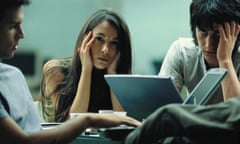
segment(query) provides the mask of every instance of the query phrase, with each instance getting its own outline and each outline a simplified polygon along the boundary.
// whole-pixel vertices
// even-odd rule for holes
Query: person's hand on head
[[[217,51],[217,57],[219,62],[222,62],[227,61],[232,59],[232,53],[237,39],[240,31],[240,24],[237,24],[239,23],[232,21],[234,22],[227,23],[227,22],[222,25],[219,24],[218,26],[219,34],[219,41]]]
[[[116,74],[117,72],[117,68],[119,61],[120,56],[120,52],[119,51],[115,57],[112,62],[107,69],[107,73],[110,74]]]
[[[91,71],[93,67],[93,64],[91,55],[90,51],[92,46],[94,42],[94,38],[92,32],[90,31],[84,38],[81,44],[81,46],[78,50],[79,53],[82,66],[82,70],[84,70]]]

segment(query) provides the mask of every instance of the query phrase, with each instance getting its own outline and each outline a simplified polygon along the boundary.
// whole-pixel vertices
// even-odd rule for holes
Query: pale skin
[[[139,126],[141,123],[129,117],[115,114],[106,114],[102,115],[98,114],[88,113],[75,118],[70,120],[63,124],[55,128],[41,131],[33,133],[27,133],[22,130],[17,124],[14,120],[9,117],[0,118],[0,144],[14,144],[18,143],[23,144],[66,144],[72,141],[76,137],[80,135],[86,128],[93,127],[97,128],[117,126],[123,124],[134,126]],[[0,58],[10,58],[14,55],[14,51],[16,50],[18,43],[20,39],[24,38],[23,31],[21,25],[23,18],[22,7],[15,7],[17,8],[10,9],[6,11],[7,18],[0,21],[0,42],[5,42],[0,44]]]
[[[103,21],[94,28],[92,32],[89,32],[85,38],[84,39],[79,50],[80,55],[80,59],[82,63],[82,73],[79,82],[77,92],[70,110],[70,112],[87,112],[89,104],[90,98],[91,77],[91,73],[94,66],[95,67],[99,69],[107,69],[108,74],[116,74],[116,70],[117,64],[120,54],[117,49],[117,43],[119,42],[117,36],[117,31],[109,22],[105,21]],[[118,111],[123,111],[123,109],[113,92],[111,90],[111,93],[110,91],[113,108],[113,110]]]
[[[224,98],[224,100],[228,100],[228,99],[233,97],[240,96],[240,83],[233,64],[232,57],[233,49],[240,31],[240,25],[233,21],[228,23],[227,22],[222,25],[218,24],[214,25],[214,30],[200,30],[197,26],[196,31],[196,36],[199,46],[201,49],[203,53],[208,68],[218,67],[225,68],[226,68],[228,72],[226,77],[223,80],[221,84]],[[180,86],[178,89],[181,90]]]

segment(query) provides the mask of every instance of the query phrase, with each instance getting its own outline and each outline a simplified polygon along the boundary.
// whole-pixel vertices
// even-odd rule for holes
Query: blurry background
[[[31,5],[24,8],[25,14],[25,19],[23,23],[23,26],[25,34],[25,39],[20,42],[18,52],[22,60],[21,55],[34,55],[31,57],[22,64],[29,69],[34,69],[33,74],[26,73],[26,76],[31,89],[36,96],[39,91],[39,86],[41,75],[42,64],[47,60],[51,58],[68,56],[72,55],[76,40],[79,32],[83,24],[92,13],[101,8],[109,7],[118,11],[128,24],[131,34],[133,50],[133,73],[142,74],[156,74],[159,70],[161,62],[165,55],[171,43],[179,37],[191,37],[189,22],[189,5],[192,0],[108,0],[32,0]]]

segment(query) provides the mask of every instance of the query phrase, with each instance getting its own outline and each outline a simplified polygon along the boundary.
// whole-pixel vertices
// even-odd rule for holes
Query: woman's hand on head
[[[82,70],[86,70],[91,71],[93,66],[92,58],[90,52],[90,50],[94,42],[94,38],[92,32],[90,31],[84,38],[81,44],[81,46],[82,47],[78,48],[79,56],[80,54],[80,59],[82,66]]]
[[[119,61],[120,56],[120,52],[119,51],[115,57],[112,62],[107,69],[107,73],[110,74],[116,74],[117,72],[117,68]]]
[[[218,48],[217,53],[217,57],[219,62],[227,60],[231,60],[232,56],[232,53],[236,42],[240,31],[240,24],[237,24],[239,23],[233,21],[228,23],[227,22],[222,25],[218,25],[219,35],[220,35],[219,40]]]

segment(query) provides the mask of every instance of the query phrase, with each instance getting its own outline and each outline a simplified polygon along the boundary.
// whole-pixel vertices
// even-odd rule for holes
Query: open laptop
[[[211,96],[215,91],[221,83],[221,82],[227,73],[227,70],[222,68],[214,68],[207,71],[207,72],[201,80],[196,86],[193,90],[188,98],[184,101],[179,93],[170,77],[171,76],[151,75],[135,75],[129,74],[121,75],[115,74],[117,75],[106,75],[104,76],[107,82],[112,90],[127,113],[127,115],[131,116],[141,121],[149,115],[158,108],[164,105],[172,103],[192,104],[201,105],[205,103]]]

